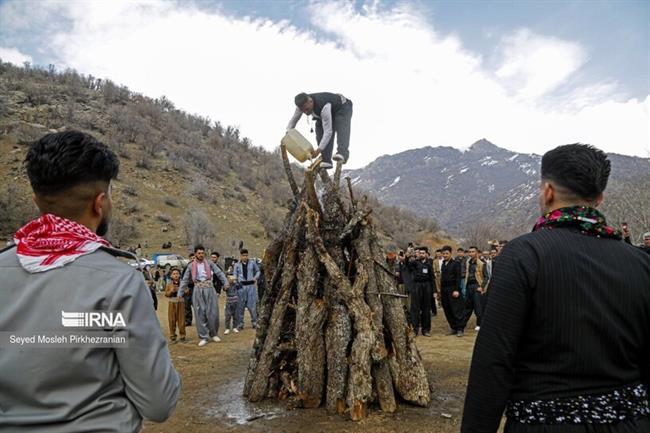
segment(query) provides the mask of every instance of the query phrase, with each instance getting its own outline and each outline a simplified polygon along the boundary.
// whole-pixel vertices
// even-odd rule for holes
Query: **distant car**
[[[139,267],[143,268],[148,265],[149,266],[153,266],[154,262],[151,260],[143,258],[138,258],[138,261],[133,260],[129,260],[127,263],[131,266],[135,268]]]
[[[156,256],[155,263],[158,267],[162,267],[168,270],[173,267],[177,267],[182,269],[190,263],[189,259],[184,258],[177,254],[160,254]]]

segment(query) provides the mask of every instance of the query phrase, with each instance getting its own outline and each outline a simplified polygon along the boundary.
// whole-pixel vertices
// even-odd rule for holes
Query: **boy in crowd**
[[[229,276],[230,286],[226,291],[225,316],[225,328],[224,335],[228,335],[231,331],[235,333],[239,332],[237,327],[238,323],[238,305],[239,301],[238,290],[240,289],[240,285],[235,281],[233,276]]]
[[[177,297],[180,284],[180,270],[174,267],[171,271],[171,279],[165,288],[165,296],[169,298],[168,311],[168,320],[170,332],[170,339],[172,343],[176,343],[177,339],[176,330],[178,326],[181,342],[186,342],[185,319],[184,321],[185,304],[184,299]]]

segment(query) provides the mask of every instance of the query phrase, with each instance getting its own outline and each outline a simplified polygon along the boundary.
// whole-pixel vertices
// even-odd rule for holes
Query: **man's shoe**
[[[464,331],[460,330],[458,332],[457,330],[456,336],[459,337],[463,337],[464,335]]]
[[[180,339],[180,343],[186,343],[188,341],[186,337],[181,337]]]
[[[199,341],[198,346],[201,347],[205,346],[208,342],[208,341],[203,339]]]
[[[235,333],[239,333],[239,329],[238,328],[234,328],[233,331]]]
[[[346,160],[341,154],[337,153],[331,158],[335,161],[340,162],[343,164],[345,164]]]
[[[218,336],[213,336],[212,338],[212,342],[213,341],[217,343],[222,341],[221,340]]]
[[[429,337],[432,335],[428,332],[424,332],[423,334],[425,337]]]
[[[227,328],[224,332],[224,335],[228,335],[230,332],[229,328],[228,330]]]
[[[450,336],[457,335],[457,331],[455,330],[451,330],[445,335]]]
[[[480,326],[476,326],[475,329],[475,331],[480,331]]]
[[[320,168],[323,169],[329,169],[333,168],[333,167],[332,163],[328,162],[323,162],[320,164]]]

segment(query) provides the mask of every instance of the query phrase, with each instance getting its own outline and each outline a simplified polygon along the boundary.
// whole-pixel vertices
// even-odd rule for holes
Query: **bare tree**
[[[206,212],[202,209],[195,209],[187,212],[185,216],[185,227],[186,239],[189,245],[194,245],[201,244],[205,246],[212,245],[215,243],[216,237],[216,228],[210,220]]]
[[[506,239],[513,236],[506,236],[503,231],[497,226],[485,221],[478,221],[480,222],[468,225],[463,234],[462,239],[467,245],[465,246],[475,246],[482,250],[486,248],[490,240]]]

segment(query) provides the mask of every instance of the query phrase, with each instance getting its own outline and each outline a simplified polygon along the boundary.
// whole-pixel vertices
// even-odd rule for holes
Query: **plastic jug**
[[[300,132],[295,129],[290,129],[282,139],[281,143],[294,158],[300,162],[304,162],[310,158],[313,150],[313,146]]]

